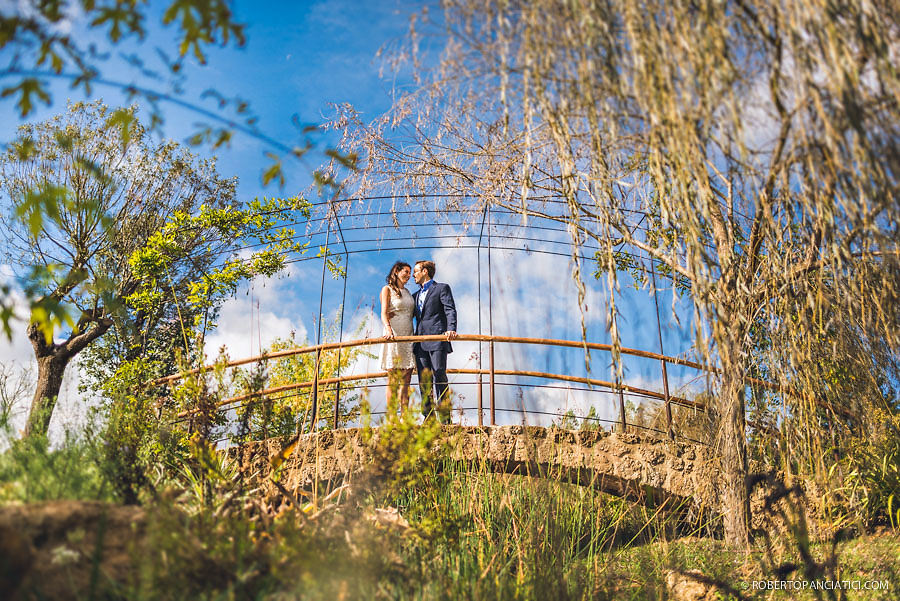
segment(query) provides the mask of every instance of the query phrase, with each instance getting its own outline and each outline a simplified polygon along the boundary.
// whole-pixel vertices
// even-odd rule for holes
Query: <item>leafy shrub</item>
[[[296,354],[272,359],[258,365],[256,370],[247,371],[235,370],[234,377],[238,395],[256,393],[265,389],[314,381],[317,369],[321,379],[333,377],[345,370],[360,357],[373,356],[365,347],[353,347],[334,351]],[[257,440],[292,435],[299,430],[308,431],[312,425],[312,395],[308,388],[268,395],[261,395],[243,403],[235,409],[242,425],[237,441],[245,439]],[[339,401],[335,386],[320,386],[317,398],[317,422],[313,430],[332,428],[336,404],[339,415],[338,424],[343,427],[359,418],[361,397],[356,388],[344,386]],[[274,353],[309,345],[309,341],[298,341],[293,331],[288,338],[276,338],[265,352]],[[332,324],[327,335],[337,336],[337,327]]]
[[[844,458],[832,468],[832,476],[836,472],[843,475],[842,485],[836,489],[833,496],[837,499],[838,523],[854,523],[864,529],[879,525],[889,525],[895,529],[900,529],[900,413],[876,407],[872,414],[873,429],[870,436],[853,439]]]
[[[51,448],[47,437],[34,435],[20,440],[12,440],[8,449],[0,455],[0,503],[12,501],[29,502],[68,499],[108,500],[111,490],[103,472],[99,467],[100,452],[94,441],[86,435],[79,436],[67,431],[64,441],[56,448]]]
[[[137,504],[141,491],[152,488],[154,480],[164,475],[164,471],[180,465],[186,453],[186,436],[171,423],[171,416],[164,413],[153,390],[149,389],[146,383],[155,376],[155,364],[138,359],[121,365],[113,377],[104,384],[103,390],[105,401],[101,414],[103,426],[98,434],[100,451],[99,466],[118,497],[127,504]]]

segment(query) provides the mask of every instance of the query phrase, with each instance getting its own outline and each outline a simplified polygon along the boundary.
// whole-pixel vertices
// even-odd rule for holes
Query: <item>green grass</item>
[[[8,449],[0,453],[0,504],[13,501],[32,502],[66,499],[97,500],[112,500],[111,492],[98,466],[96,449],[92,441],[87,438],[67,433],[64,442],[55,448],[51,447],[46,437],[37,436],[12,440]]]
[[[452,463],[427,476],[414,488],[385,496],[375,493],[331,508],[311,520],[289,510],[270,523],[239,512],[223,517],[200,512],[187,519],[176,509],[160,509],[148,525],[148,545],[139,552],[142,580],[122,589],[128,599],[253,598],[446,600],[453,599],[621,599],[660,600],[672,598],[666,584],[667,574],[699,571],[705,579],[718,584],[710,598],[737,599],[728,589],[741,591],[741,583],[777,578],[769,567],[796,564],[796,569],[785,574],[785,579],[805,579],[803,560],[792,540],[780,539],[784,547],[773,553],[757,547],[750,555],[726,549],[720,540],[683,535],[670,521],[639,506],[581,487],[535,478],[455,471]],[[900,575],[900,536],[895,534],[844,541],[837,545],[836,577],[846,579],[876,579],[897,582]],[[370,519],[372,509],[394,502],[410,527],[383,526]],[[826,563],[832,552],[830,543],[817,543],[810,548],[815,562]],[[818,599],[810,590],[785,597],[783,591],[746,597]],[[863,595],[861,591],[849,594],[846,599],[889,598]]]
[[[645,529],[642,512],[624,502],[587,488],[535,478],[456,471],[452,464],[420,487],[397,499],[397,503],[419,533],[404,546],[403,553],[407,562],[417,570],[425,598],[468,598],[577,599],[589,597],[601,578],[609,552],[632,540],[652,538],[655,528]]]

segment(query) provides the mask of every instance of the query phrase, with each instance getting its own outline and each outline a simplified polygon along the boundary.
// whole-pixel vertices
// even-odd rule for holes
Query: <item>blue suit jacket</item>
[[[421,313],[418,308],[418,299],[421,289],[414,294],[416,324],[415,335],[426,335],[443,334],[448,331],[457,331],[457,319],[455,305],[451,290],[449,285],[435,281],[430,287],[424,301]],[[414,343],[414,351],[418,349],[429,351],[443,350],[448,353],[452,352],[452,346],[449,341],[428,341]]]

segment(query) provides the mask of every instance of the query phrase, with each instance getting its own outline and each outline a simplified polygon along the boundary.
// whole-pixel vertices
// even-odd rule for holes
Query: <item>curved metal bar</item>
[[[228,362],[223,366],[228,368],[256,362],[266,359],[274,359],[301,354],[337,349],[380,344],[389,341],[388,337],[379,337],[320,344],[284,350]],[[565,347],[570,348],[587,348],[592,350],[611,351],[613,345],[580,341],[522,337],[459,334],[455,340],[462,341],[515,343]],[[621,347],[620,352],[627,355],[656,360],[662,360],[672,364],[718,373],[720,368],[708,366],[688,360],[643,350]],[[161,384],[178,380],[184,377],[214,369],[215,365],[209,365],[202,368],[196,368],[183,373],[163,377],[152,381],[151,384]],[[444,335],[429,335],[427,336],[398,336],[390,340],[393,342],[416,342],[445,339]],[[748,382],[766,386],[775,385],[753,378],[747,378]]]
[[[344,260],[343,288],[341,306],[340,326],[338,339],[343,340],[344,322],[346,307],[347,284],[349,273],[349,256],[340,219],[336,219],[336,224],[342,245],[343,245],[345,261]],[[333,418],[333,425],[336,430],[339,425],[340,399],[340,382],[338,385],[335,395],[335,406]],[[341,349],[338,349],[336,368],[338,378],[341,370]]]
[[[351,381],[380,379],[388,377],[386,371],[375,372],[331,378],[324,378],[288,384],[250,393],[230,397],[216,403],[216,409],[260,397],[305,388],[310,388],[317,384],[323,386]],[[661,393],[628,385],[617,385],[616,383],[603,380],[566,375],[524,370],[494,370],[494,374],[498,376],[517,376],[532,377],[585,384],[615,390],[619,390],[659,400],[665,400],[665,396]],[[678,397],[669,396],[671,403],[695,409],[706,409],[704,404]],[[491,371],[482,369],[447,369],[448,374],[481,375],[488,375]],[[180,412],[176,417],[181,418],[196,413],[197,409]]]

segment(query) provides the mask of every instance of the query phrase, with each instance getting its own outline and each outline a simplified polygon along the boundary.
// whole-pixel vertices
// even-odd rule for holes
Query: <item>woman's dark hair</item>
[[[386,282],[388,285],[398,296],[401,295],[401,288],[398,276],[399,271],[405,268],[411,268],[410,265],[402,261],[397,261],[392,266],[386,278]]]

